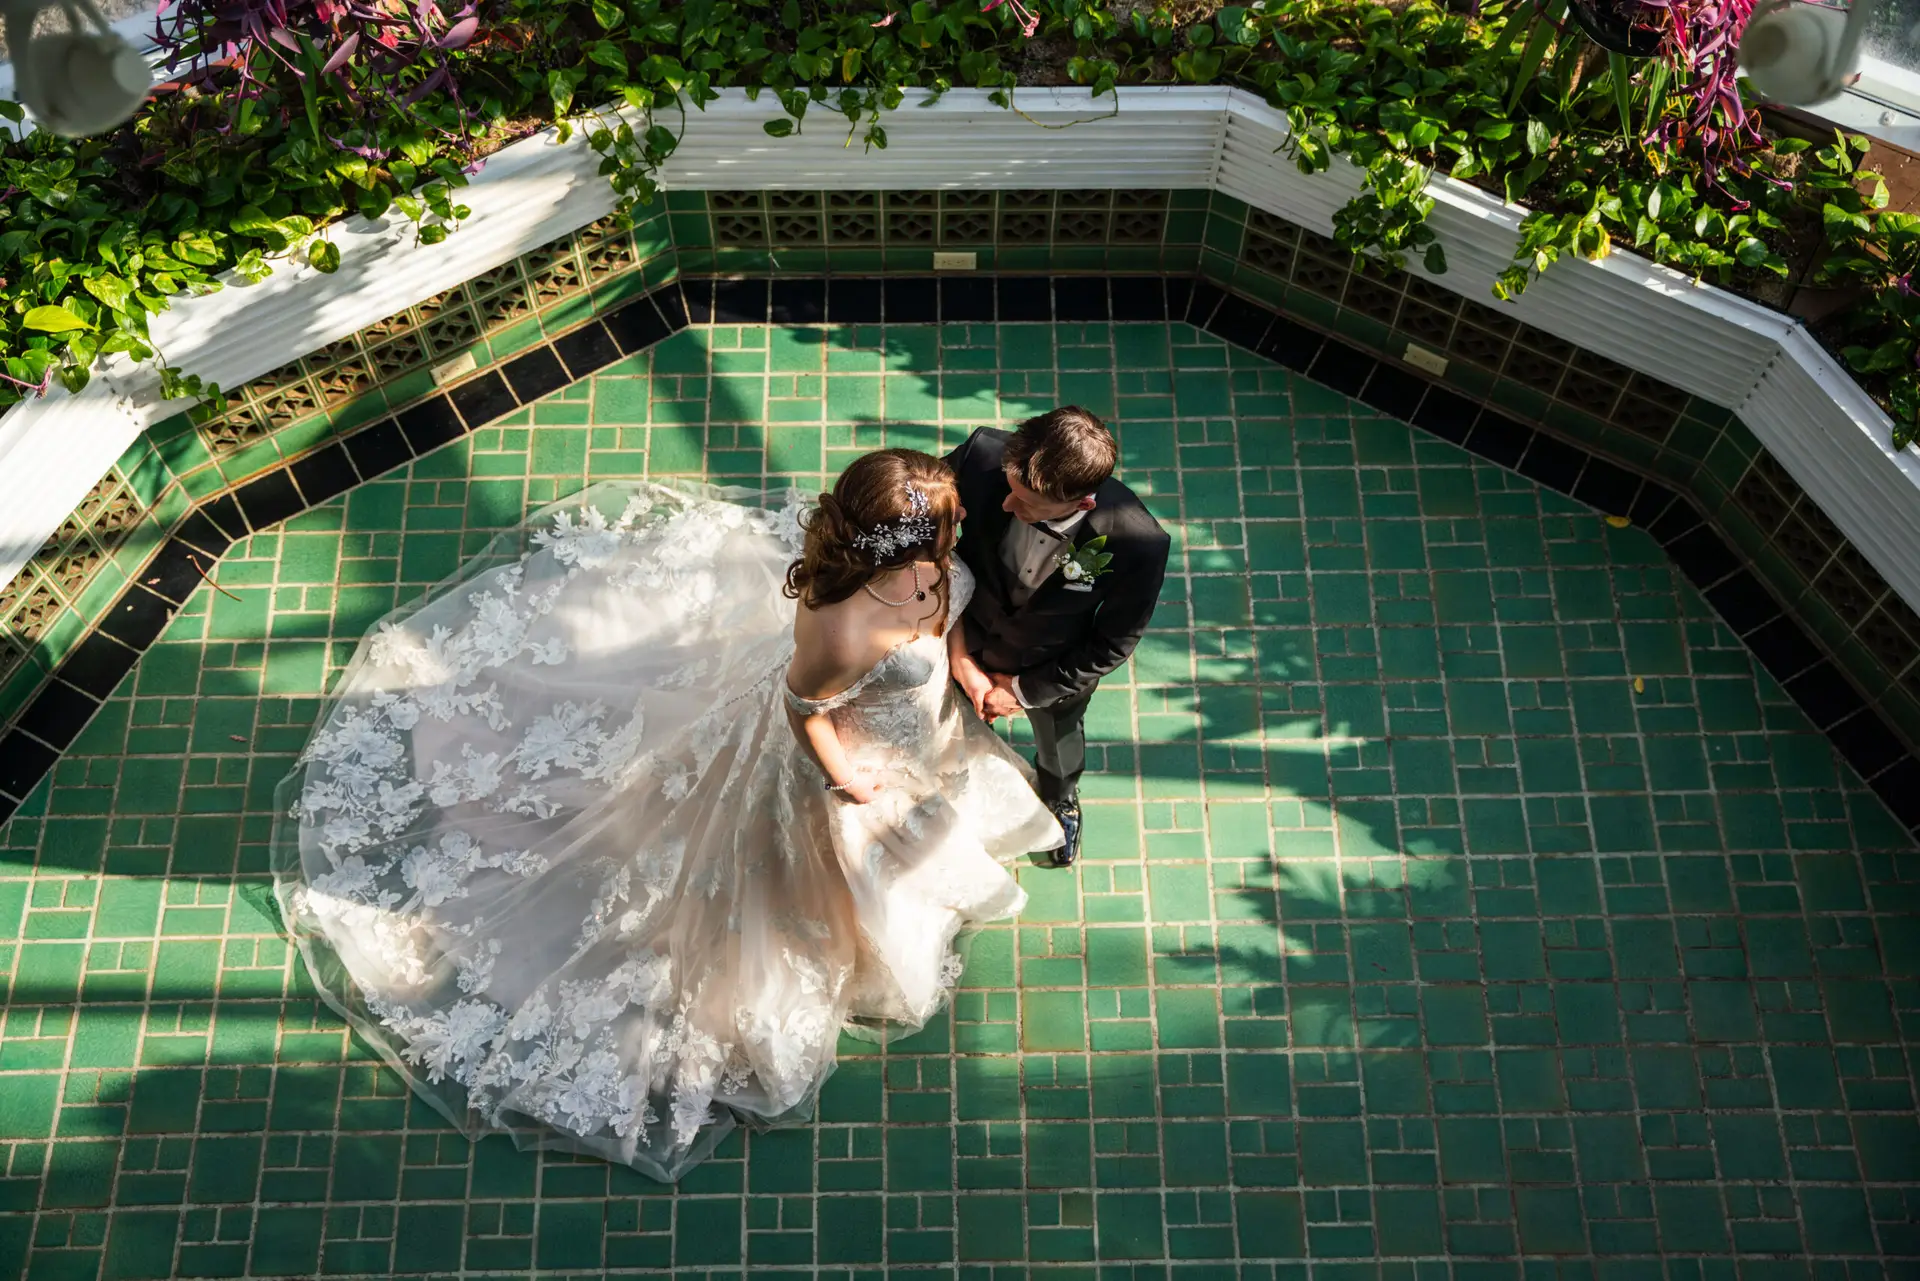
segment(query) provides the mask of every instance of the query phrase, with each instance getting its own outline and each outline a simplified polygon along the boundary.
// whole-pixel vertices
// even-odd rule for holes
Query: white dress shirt
[[[1059,568],[1061,559],[1073,551],[1072,532],[1085,518],[1088,512],[1081,510],[1058,520],[1041,523],[1045,528],[1016,519],[1011,521],[1000,548],[1002,563],[1012,577],[1011,601],[1015,608],[1023,608],[1035,593]],[[1016,676],[1012,682],[1013,692],[1023,707],[1031,707]]]

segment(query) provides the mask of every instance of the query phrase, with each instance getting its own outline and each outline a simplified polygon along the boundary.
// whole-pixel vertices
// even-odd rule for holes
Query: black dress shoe
[[[1048,803],[1048,808],[1059,823],[1065,835],[1065,844],[1049,852],[1052,864],[1057,867],[1069,867],[1076,861],[1079,853],[1082,822],[1081,810],[1077,797]]]

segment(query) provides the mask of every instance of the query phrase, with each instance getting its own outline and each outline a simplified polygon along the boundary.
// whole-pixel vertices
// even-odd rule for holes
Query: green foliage
[[[1070,582],[1087,583],[1110,571],[1113,555],[1104,550],[1107,545],[1107,536],[1099,535],[1069,553],[1061,561],[1064,575]]]
[[[1888,210],[1889,194],[1880,174],[1858,167],[1856,158],[1867,150],[1863,139],[1836,136],[1835,141],[1813,153],[1815,164],[1804,183],[1821,201],[1821,223],[1829,253],[1816,276],[1820,283],[1859,292],[1841,314],[1840,328],[1847,341],[1841,356],[1888,405],[1895,420],[1894,447],[1904,448],[1920,436],[1920,296],[1913,277],[1920,268],[1920,215]]]
[[[1777,248],[1793,196],[1760,173],[1705,190],[1679,165],[1638,145],[1634,120],[1652,123],[1678,108],[1666,98],[1667,77],[1649,74],[1645,85],[1634,85],[1624,59],[1610,60],[1555,25],[1559,0],[1538,18],[1525,0],[1506,20],[1471,20],[1418,2],[1402,11],[1370,6],[1362,16],[1335,0],[1289,0],[1273,12],[1276,47],[1286,56],[1260,69],[1273,100],[1288,111],[1296,160],[1308,171],[1324,168],[1341,152],[1365,171],[1362,193],[1335,218],[1336,237],[1356,252],[1372,252],[1397,265],[1404,251],[1431,246],[1432,234],[1422,224],[1433,203],[1412,165],[1427,166],[1536,207],[1524,220],[1514,263],[1499,277],[1495,294],[1511,299],[1535,274],[1566,254],[1596,260],[1621,243],[1692,274],[1735,286],[1762,273],[1786,274],[1787,264]]]
[[[869,149],[887,146],[885,119],[911,89],[985,88],[996,102],[1018,110],[1014,85],[1030,40],[1010,3],[984,10],[980,0],[499,0],[470,44],[440,54],[448,84],[384,115],[326,76],[285,77],[248,97],[164,95],[118,136],[79,142],[36,136],[0,145],[1,405],[54,377],[77,387],[94,359],[113,350],[152,358],[147,321],[173,297],[216,288],[227,273],[255,278],[289,255],[325,273],[340,261],[323,228],[348,213],[405,215],[427,243],[444,238],[468,213],[456,198],[472,159],[546,122],[584,133],[626,216],[657,194],[656,173],[677,147],[687,117],[729,86],[772,97],[782,111],[765,129],[776,138],[827,125]],[[1783,274],[1813,185],[1773,182],[1775,155],[1756,154],[1752,173],[1703,179],[1688,154],[1646,146],[1684,116],[1665,63],[1608,59],[1560,20],[1565,0],[1496,0],[1474,17],[1422,0],[1391,6],[1347,0],[1279,0],[1222,7],[1200,22],[1178,22],[1168,3],[1116,13],[1113,0],[1028,0],[1064,77],[1102,97],[1124,83],[1236,84],[1260,93],[1289,117],[1291,158],[1307,173],[1328,169],[1338,155],[1362,169],[1360,193],[1334,218],[1337,241],[1395,268],[1412,258],[1437,274],[1447,261],[1429,225],[1431,169],[1529,206],[1514,261],[1495,286],[1507,298],[1564,255],[1598,259],[1620,244],[1696,276],[1741,289]],[[1813,197],[1845,215],[1823,225],[1836,251],[1830,271],[1860,283],[1906,276],[1881,264],[1916,252],[1911,222],[1846,205],[1844,182]],[[1915,300],[1887,283],[1847,354],[1857,369],[1889,377]],[[230,110],[225,131],[203,127],[217,108]],[[1838,172],[1823,160],[1801,164],[1818,178]]]
[[[1334,214],[1334,239],[1357,255],[1375,257],[1396,271],[1404,267],[1404,251],[1419,251],[1428,270],[1438,275],[1446,270],[1444,251],[1426,220],[1435,202],[1426,193],[1428,170],[1394,152],[1383,152],[1366,169],[1361,193]]]
[[[1650,181],[1615,172],[1599,183],[1570,179],[1560,191],[1563,200],[1577,205],[1569,212],[1532,211],[1523,219],[1515,263],[1500,274],[1494,292],[1508,299],[1522,291],[1530,278],[1567,253],[1594,261],[1609,253],[1619,232],[1626,243],[1649,258],[1729,286],[1762,271],[1785,277],[1789,266],[1766,238],[1783,232],[1782,208],[1790,198],[1777,188],[1757,192],[1763,202],[1730,214],[1713,200],[1701,197],[1691,176],[1683,174]]]

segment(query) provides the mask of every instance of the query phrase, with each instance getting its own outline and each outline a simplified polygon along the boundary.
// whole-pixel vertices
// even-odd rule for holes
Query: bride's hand
[[[980,668],[974,667],[969,670],[957,672],[956,679],[963,693],[972,705],[977,715],[985,716],[984,703],[993,688],[992,682]]]
[[[883,788],[883,783],[862,771],[856,773],[837,789],[837,794],[854,804],[863,805],[872,803]]]

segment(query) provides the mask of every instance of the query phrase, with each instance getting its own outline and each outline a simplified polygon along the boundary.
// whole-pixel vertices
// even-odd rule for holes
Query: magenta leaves
[[[180,85],[224,108],[224,119],[211,124],[221,134],[254,132],[263,113],[272,113],[285,128],[304,118],[313,141],[376,162],[401,149],[401,137],[418,136],[420,120],[409,111],[433,94],[445,92],[451,109],[435,126],[442,137],[455,138],[472,118],[461,98],[451,56],[474,42],[482,20],[472,0],[449,12],[430,0],[163,0],[155,34]]]
[[[1716,185],[1722,169],[1742,177],[1751,171],[1751,157],[1767,145],[1757,117],[1746,109],[1738,84],[1737,45],[1755,6],[1753,0],[1640,0],[1664,19],[1663,54],[1672,70],[1678,95],[1683,99],[1683,113],[1677,116],[1662,115],[1648,143],[1670,149],[1689,147],[1698,155],[1706,182]]]

